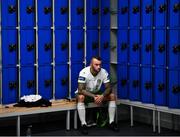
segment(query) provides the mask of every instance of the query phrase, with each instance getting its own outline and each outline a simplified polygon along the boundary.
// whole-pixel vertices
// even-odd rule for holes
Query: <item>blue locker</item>
[[[110,0],[101,0],[101,7],[100,5],[101,9],[101,13],[100,20],[101,18],[100,24],[101,22],[100,27],[103,28],[110,28]]]
[[[2,90],[3,88],[2,93],[2,104],[6,104],[15,103],[18,99],[18,83],[17,68],[13,67],[9,68],[3,68],[2,71]]]
[[[126,30],[118,30],[118,41],[117,39],[118,45],[117,49],[118,53],[117,57],[118,59],[118,63],[127,63],[128,61],[128,51],[129,47],[128,38],[128,31]]]
[[[141,96],[140,91],[140,85],[141,85],[140,81],[141,83],[140,78],[140,70],[138,66],[130,66],[129,73],[129,99],[132,101],[140,101],[141,97],[140,94]]]
[[[20,26],[23,27],[31,27],[31,28],[35,26],[35,5],[34,0],[20,0]]]
[[[38,1],[37,7],[38,5],[38,25],[40,28],[47,27],[51,27],[52,25],[52,1],[50,0],[38,0],[37,3]]]
[[[52,92],[53,88],[52,90],[53,82],[52,67],[50,66],[39,66],[38,71],[38,86],[39,84],[38,90],[38,94],[42,96],[43,98],[48,99],[52,99]]]
[[[139,64],[140,62],[140,31],[138,30],[130,30],[129,38],[130,40],[130,56],[129,54],[130,59],[130,61],[129,59],[130,64]]]
[[[180,30],[170,30],[169,33],[169,67],[172,68],[179,68],[180,66],[180,53],[179,55],[180,49],[180,45],[179,47],[180,41]]]
[[[78,86],[78,81],[79,73],[84,67],[85,66],[81,63],[82,64],[71,64],[71,97],[74,98],[75,96],[75,91],[77,90]]]
[[[68,51],[69,47],[68,36],[68,30],[64,29],[66,30],[55,30],[55,63],[58,64],[63,63],[67,63],[68,61]]]
[[[68,20],[68,15],[69,11],[68,4],[68,0],[56,0],[54,1],[55,3],[55,26],[56,28],[61,27],[61,28],[66,27],[69,25]]]
[[[167,5],[166,0],[156,0],[155,3],[155,18],[154,16],[155,22],[155,26],[159,28],[163,28],[166,27],[167,23],[166,24],[167,16]]]
[[[119,0],[118,3],[118,28],[127,28],[129,24],[128,19],[129,11],[128,7],[129,9],[128,5],[128,3],[129,5],[128,0]]]
[[[140,11],[141,13],[140,9],[141,11],[140,6],[140,1],[138,0],[130,0],[129,7],[130,5],[130,12],[129,10],[130,14],[130,27],[133,28],[138,27],[139,29],[140,25]]]
[[[16,0],[5,0],[1,1],[1,3],[2,7],[1,5],[2,10],[1,17],[2,21],[1,19],[2,23],[1,21],[2,25],[2,28],[12,27],[16,27],[17,25],[17,13],[18,9],[17,8],[17,4]]]
[[[36,84],[35,71],[35,67],[33,66],[29,66],[27,67],[21,67],[21,71],[20,69],[21,75],[21,87],[20,96],[35,94],[36,94]]]
[[[105,69],[110,75],[110,63],[108,63],[102,62],[102,68]]]
[[[142,15],[141,13],[142,17],[142,26],[145,27],[149,27],[149,28],[153,26],[153,0],[143,0],[142,3]]]
[[[87,28],[97,28],[99,24],[99,1],[95,0],[87,0],[86,5],[87,9],[87,13],[86,24]]]
[[[153,96],[152,92],[153,88],[152,77],[152,69],[149,67],[143,67],[141,70],[141,99],[143,103],[153,103]]]
[[[84,0],[73,0],[73,4],[71,6],[71,24],[72,28],[82,28],[84,25]]]
[[[90,63],[92,56],[98,56],[99,54],[99,35],[98,30],[87,30],[87,49],[86,53],[87,51],[86,56],[86,60],[89,64]]]
[[[53,50],[52,43],[52,34],[51,30],[39,30],[38,33],[38,62],[40,65],[45,64],[50,64],[52,61],[52,48]]]
[[[17,31],[15,30],[2,30],[2,65],[5,66],[14,65],[14,67],[17,63],[17,58],[18,60],[17,55],[18,57],[17,53],[18,49],[17,39],[18,41],[17,35]]]
[[[100,54],[103,62],[110,62],[110,30],[99,30],[101,31],[100,33],[101,37],[100,35],[101,38],[100,39]]]
[[[117,91],[118,98],[123,99],[128,99],[129,95],[128,90],[128,70],[127,66],[123,66],[125,65],[121,66],[119,64],[118,69],[117,73],[119,74],[117,74],[118,78],[118,93]]]
[[[68,97],[69,96],[68,91],[69,93],[68,85],[69,87],[68,70],[68,65],[64,64],[66,65],[62,64],[64,65],[59,65],[55,67],[55,83],[56,81],[55,86],[55,98],[58,99],[64,99]]]
[[[169,20],[169,25],[171,28],[176,27],[178,27],[179,29],[180,25],[180,0],[171,0],[169,1],[170,3],[169,9],[170,7],[169,12],[170,10],[169,15],[170,15]]]
[[[166,31],[164,30],[155,30],[154,39],[155,44],[154,45],[154,60],[155,66],[159,67],[162,66],[160,67],[165,67],[166,65],[166,49],[167,51],[166,47],[167,49],[166,40]]]
[[[34,64],[35,62],[35,50],[36,46],[35,37],[35,31],[33,30],[21,30],[20,33],[21,37],[20,41],[21,47],[20,45],[21,50],[20,48],[21,58],[21,65],[23,65]]]
[[[82,30],[72,30],[71,33],[71,42],[72,40],[71,45],[71,61],[74,62],[83,62],[84,60],[84,31]]]
[[[166,70],[164,69],[156,68],[154,72],[154,103],[157,105],[166,106],[167,104],[167,89],[166,91],[167,86],[166,79],[167,75],[166,77]]]
[[[152,30],[142,30],[142,48],[141,52],[142,52],[141,56],[142,54],[141,59],[142,59],[141,64],[144,65],[152,65],[152,56],[153,50],[154,46],[153,48],[152,38],[153,40],[152,35],[153,37],[152,32]]]

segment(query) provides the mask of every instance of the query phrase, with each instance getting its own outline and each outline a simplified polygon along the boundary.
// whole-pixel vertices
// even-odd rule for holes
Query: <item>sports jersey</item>
[[[102,83],[106,83],[110,82],[108,73],[105,69],[101,68],[100,72],[95,76],[94,77],[90,71],[90,66],[87,67],[81,70],[79,74],[78,83],[85,83],[86,85],[86,90],[90,92],[95,93],[100,90]],[[74,92],[76,93],[79,91]]]

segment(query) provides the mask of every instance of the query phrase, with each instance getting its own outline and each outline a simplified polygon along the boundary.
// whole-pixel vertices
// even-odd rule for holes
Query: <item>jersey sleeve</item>
[[[86,81],[86,76],[84,72],[82,71],[80,71],[78,79],[78,83],[85,83]]]
[[[109,75],[107,71],[105,69],[104,76],[103,83],[106,83],[110,82]]]

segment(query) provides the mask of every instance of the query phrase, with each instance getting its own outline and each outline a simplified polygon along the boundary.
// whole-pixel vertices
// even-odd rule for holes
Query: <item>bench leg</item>
[[[66,117],[66,130],[70,130],[70,110],[67,110]]]
[[[162,132],[161,131],[160,120],[160,112],[158,110],[158,133]]]
[[[17,116],[17,124],[16,122],[17,126],[16,124],[17,128],[17,136],[20,137],[20,116]]]
[[[156,132],[156,122],[155,119],[156,121],[155,116],[155,110],[153,110],[153,132]]]
[[[115,113],[115,120],[117,124],[118,122],[118,110],[117,106],[115,111],[116,115]]]
[[[133,106],[130,106],[130,116],[131,122],[131,126],[134,126],[133,119]]]
[[[77,110],[74,110],[74,129],[77,129]]]

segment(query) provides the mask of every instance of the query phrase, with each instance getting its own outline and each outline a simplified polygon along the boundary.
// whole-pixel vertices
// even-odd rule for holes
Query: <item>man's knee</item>
[[[77,101],[80,102],[84,102],[85,96],[83,95],[77,95]]]
[[[116,100],[116,95],[113,93],[112,92],[109,96],[109,99],[112,101]]]

